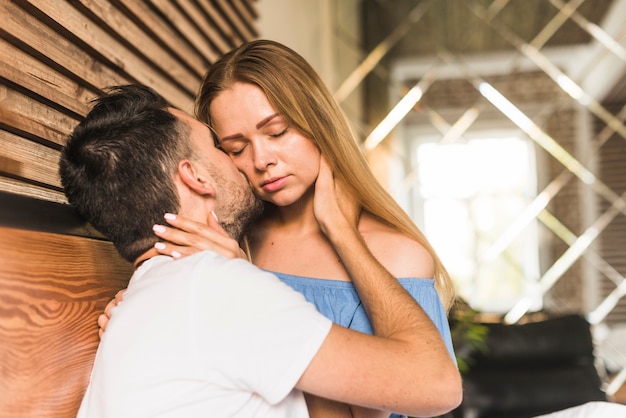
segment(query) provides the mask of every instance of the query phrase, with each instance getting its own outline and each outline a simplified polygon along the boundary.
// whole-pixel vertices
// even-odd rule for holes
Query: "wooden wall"
[[[134,82],[149,85],[166,97],[173,105],[189,112],[193,110],[193,99],[202,76],[208,67],[216,58],[236,46],[257,36],[255,26],[256,12],[254,0],[4,0],[0,1],[0,190],[57,202],[65,202],[57,172],[59,153],[67,135],[89,109],[89,102],[105,86]]]
[[[99,339],[97,317],[118,290],[126,286],[133,270],[131,265],[119,257],[112,244],[76,215],[66,202],[57,172],[60,151],[68,134],[90,109],[90,101],[105,87],[116,84],[139,83],[153,87],[175,106],[191,113],[195,94],[203,74],[215,59],[232,48],[257,37],[255,0],[0,0],[0,363],[0,416],[4,418],[40,417],[67,418],[75,416],[88,381]]]

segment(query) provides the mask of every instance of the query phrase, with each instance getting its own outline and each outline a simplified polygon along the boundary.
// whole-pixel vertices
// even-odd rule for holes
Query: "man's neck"
[[[135,270],[140,267],[143,263],[151,258],[156,256],[161,255],[155,248],[151,248],[145,252],[136,259],[133,264]]]

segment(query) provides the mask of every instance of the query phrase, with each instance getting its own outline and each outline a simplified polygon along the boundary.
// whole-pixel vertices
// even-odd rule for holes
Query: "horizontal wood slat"
[[[199,0],[198,3],[207,17],[217,28],[227,43],[234,46],[246,41],[236,30],[233,24],[231,24],[219,9],[213,5],[211,0]]]
[[[128,79],[97,61],[85,51],[26,11],[7,0],[0,0],[0,15],[3,19],[1,26],[3,37],[46,65],[80,82],[97,90],[99,87],[128,82]]]
[[[170,52],[171,56],[170,59],[178,60],[196,73],[201,75],[205,73],[210,62],[207,58],[203,57],[173,28],[168,23],[161,15],[161,14],[146,2],[139,2],[135,0],[119,0],[121,10],[140,25],[149,36],[159,40]]]
[[[20,86],[26,91],[32,92],[49,101],[49,105],[63,109],[77,118],[86,113],[89,109],[88,102],[95,94],[94,90],[87,91],[75,81],[55,70],[4,40],[0,38],[0,54],[3,58],[0,62],[0,77],[7,79]],[[23,71],[28,67],[28,72]]]
[[[0,153],[0,189],[59,201],[59,185],[55,167],[43,168],[47,164],[57,164],[59,150],[71,130],[89,110],[90,102],[106,86],[136,82],[152,86],[175,106],[192,113],[194,97],[202,77],[212,62],[227,51],[256,36],[256,14],[254,0],[242,0],[235,2],[204,0],[193,2],[174,0],[115,0],[104,2],[97,0],[78,0],[67,2],[52,0],[0,0],[0,54],[3,58],[0,63],[0,123],[2,146]],[[15,172],[17,161],[22,171]],[[26,156],[16,158],[22,151]],[[51,192],[42,192],[48,186]]]
[[[58,173],[58,164],[60,156],[60,152],[56,150],[5,131],[0,130],[0,172],[4,174],[30,182],[61,190],[61,185]]]
[[[212,61],[216,60],[220,54],[205,40],[202,34],[172,2],[168,0],[152,0],[152,4],[160,10],[170,21],[177,30],[198,50]]]
[[[254,39],[257,35],[251,26],[247,25],[245,19],[239,13],[238,9],[236,9],[232,1],[220,0],[212,0],[212,4],[221,11],[223,17],[229,21],[241,38],[246,41]]]
[[[163,75],[130,50],[122,43],[97,24],[84,16],[76,8],[68,6],[61,8],[57,0],[29,0],[28,4],[34,6],[36,10],[57,23],[65,30],[69,31],[94,57],[102,59],[104,64],[113,66],[115,70],[127,76],[133,82],[137,82],[154,87],[175,106],[187,111],[190,98],[194,93],[184,92],[177,88],[171,80],[165,79]]]
[[[24,94],[20,91],[10,89],[0,85],[0,124],[8,130],[22,134],[29,139],[46,143],[50,146],[59,149],[64,144],[67,134],[71,131],[78,121],[50,106]]]
[[[190,22],[197,26],[201,33],[206,36],[206,41],[210,43],[220,56],[221,55],[229,51],[234,45],[223,38],[215,24],[211,21],[206,19],[206,16],[203,16],[204,10],[196,2],[180,1],[177,2],[179,8],[185,13]]]
[[[63,192],[50,189],[42,186],[36,185],[23,181],[4,176],[0,174],[0,190],[18,196],[32,197],[46,201],[66,204],[67,200]],[[0,161],[6,161],[7,157],[0,156]],[[9,159],[8,164],[14,164]],[[4,163],[0,162],[0,166]]]
[[[81,218],[67,204],[57,172],[60,151],[69,133],[89,110],[91,100],[107,86],[136,82],[153,87],[175,106],[191,114],[195,95],[203,75],[215,59],[253,36],[255,22],[241,22],[253,16],[253,3],[238,5],[239,11],[225,13],[222,6],[206,0],[196,2],[115,0],[0,0],[0,194],[0,382],[0,415],[4,418],[31,417],[74,418],[87,384],[98,342],[97,317],[117,290],[126,286],[133,267],[120,258],[112,244]]]
[[[141,29],[128,17],[123,14],[109,3],[91,0],[82,0],[81,3],[85,10],[91,12],[107,25],[107,31],[118,37],[120,32],[125,34],[121,42],[129,45],[134,53],[140,56],[169,78],[173,83],[185,89],[188,93],[194,93],[203,72],[199,73],[190,71],[187,67],[177,60],[171,59],[169,51],[163,48],[152,36]],[[204,68],[208,66],[209,62],[204,60]]]

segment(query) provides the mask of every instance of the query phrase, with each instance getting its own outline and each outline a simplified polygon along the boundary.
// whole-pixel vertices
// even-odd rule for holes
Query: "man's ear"
[[[178,173],[183,183],[193,191],[201,195],[215,195],[215,190],[210,180],[212,180],[202,172],[198,170],[195,164],[189,160],[181,160],[178,165]]]

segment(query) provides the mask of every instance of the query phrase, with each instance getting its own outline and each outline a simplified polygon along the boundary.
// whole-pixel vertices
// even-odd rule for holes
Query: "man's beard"
[[[262,201],[256,197],[249,185],[244,186],[240,183],[228,180],[215,170],[213,170],[212,177],[216,180],[219,187],[218,193],[220,193],[219,200],[220,204],[216,209],[220,225],[231,237],[239,242],[247,230],[250,224],[256,220],[262,214],[264,206]]]
[[[234,207],[228,218],[220,219],[220,224],[225,231],[234,239],[238,242],[241,242],[241,240],[251,224],[260,217],[263,212],[264,208],[263,202],[259,199],[250,191],[251,200],[248,200],[247,207],[244,205]]]

